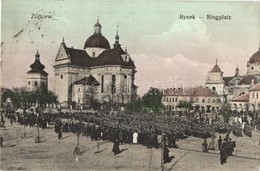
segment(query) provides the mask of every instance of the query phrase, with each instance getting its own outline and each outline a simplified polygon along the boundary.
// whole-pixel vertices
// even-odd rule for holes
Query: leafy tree
[[[187,101],[181,101],[177,107],[180,108],[185,109],[186,112],[191,110],[192,108],[192,103]]]
[[[164,108],[163,104],[161,102],[162,98],[162,94],[160,90],[156,88],[150,88],[150,90],[144,95],[142,99],[146,108],[148,108],[148,110],[152,110],[154,112],[159,112],[163,110]]]
[[[232,111],[230,105],[226,104],[224,104],[221,109],[220,111],[220,115],[222,115],[224,119],[225,122],[227,123],[228,122],[230,117],[232,113]]]
[[[38,102],[41,105],[45,105],[47,103],[56,103],[57,101],[57,97],[54,93],[50,91],[46,88],[45,87],[41,87],[36,90],[31,92],[29,96],[30,100],[34,102],[34,103]]]
[[[23,88],[14,88],[13,90],[7,89],[2,89],[1,98],[3,103],[4,102],[5,102],[7,98],[10,98],[13,103],[14,109],[16,109],[20,107],[26,107],[25,104],[30,103],[38,103],[42,105],[46,104],[47,103],[56,103],[57,101],[57,97],[54,93],[50,91],[46,88],[45,87],[41,87],[36,90],[31,92],[22,87]]]
[[[164,107],[162,103],[161,104],[162,95],[161,91],[159,89],[155,88],[150,88],[150,90],[145,94],[144,95],[141,100],[137,100],[136,102],[131,102],[133,103],[128,104],[127,109],[131,111],[138,112],[144,111],[161,112],[164,110]]]
[[[11,99],[13,106],[14,109],[16,109],[20,107],[20,99],[18,95],[17,97],[17,95],[13,90],[5,88],[2,88],[1,91],[1,102],[2,104],[0,105],[4,106],[6,105],[6,101],[9,97]]]

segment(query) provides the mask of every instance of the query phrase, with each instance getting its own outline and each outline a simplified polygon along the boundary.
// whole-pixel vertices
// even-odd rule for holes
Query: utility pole
[[[161,171],[164,171],[164,144],[165,146],[164,137],[164,132],[162,133],[161,146]]]
[[[80,125],[82,124],[78,123],[77,124],[77,145],[74,150],[73,155],[76,155],[74,154],[79,155],[80,153],[79,143],[80,131]]]
[[[35,143],[40,143],[40,136],[39,123],[40,123],[39,120],[39,113],[37,113],[37,137],[36,135]]]

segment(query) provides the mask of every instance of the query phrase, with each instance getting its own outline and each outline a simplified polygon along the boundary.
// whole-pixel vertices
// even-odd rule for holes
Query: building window
[[[216,90],[215,86],[214,88],[213,86],[212,89],[215,93]]]
[[[29,80],[28,85],[30,85],[30,81]]]
[[[252,70],[255,68],[252,66],[251,69]]]
[[[101,78],[101,93],[104,93],[104,75],[102,75]]]
[[[63,75],[61,73],[60,78],[63,79]]]
[[[256,99],[258,99],[258,93],[256,93]]]
[[[202,103],[204,103],[204,99],[202,99]]]
[[[38,84],[36,80],[35,82],[35,86],[39,85]]]
[[[80,88],[78,88],[78,92],[80,92]]]
[[[93,50],[92,55],[92,57],[95,57],[95,53],[96,54]]]
[[[252,99],[254,99],[254,92],[252,95]]]
[[[116,91],[116,86],[115,88],[116,81],[116,77],[113,73],[112,78],[112,83],[111,88],[111,92],[113,95]]]

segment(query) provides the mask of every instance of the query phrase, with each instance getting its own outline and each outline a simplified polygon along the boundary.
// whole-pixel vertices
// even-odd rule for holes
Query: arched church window
[[[104,93],[104,75],[102,75],[101,78],[101,93]]]
[[[251,69],[252,70],[255,68],[252,66]]]
[[[216,87],[212,87],[212,89],[215,93],[216,90]]]
[[[63,79],[63,75],[61,73],[60,78]]]
[[[113,95],[116,91],[115,85],[116,83],[116,77],[113,73],[112,78],[112,83],[111,88],[111,92]]]

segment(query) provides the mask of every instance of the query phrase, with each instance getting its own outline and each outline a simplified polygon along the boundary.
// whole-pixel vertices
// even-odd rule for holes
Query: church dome
[[[84,45],[84,49],[89,48],[89,47],[92,48],[99,48],[110,49],[110,45],[108,41],[101,33],[101,29],[102,27],[100,23],[99,24],[99,20],[97,20],[97,22],[94,26],[94,34],[89,37],[86,41]]]
[[[89,47],[94,47],[99,48],[110,49],[110,45],[108,41],[103,35],[99,34],[94,34],[90,36],[86,41],[84,45],[84,49],[88,48]]]
[[[249,60],[249,63],[259,63],[260,65],[260,47],[259,50],[252,55]]]

